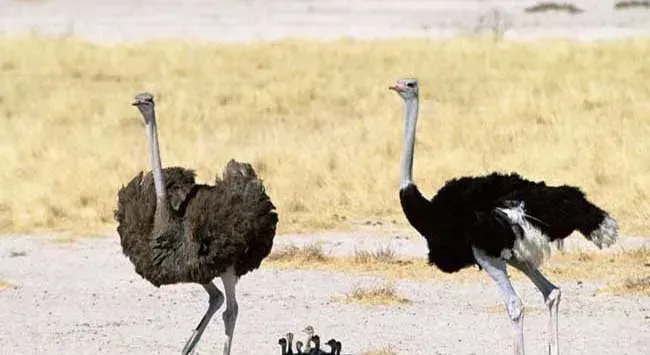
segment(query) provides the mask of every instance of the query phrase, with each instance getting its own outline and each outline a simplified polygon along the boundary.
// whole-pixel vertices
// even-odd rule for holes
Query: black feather
[[[415,185],[410,185],[400,190],[400,199],[403,210],[408,220],[427,241],[429,252],[429,262],[446,272],[453,272],[475,264],[472,252],[472,246],[485,250],[488,254],[498,257],[504,249],[512,249],[516,237],[522,237],[523,232],[495,212],[498,207],[509,208],[518,203],[524,203],[528,221],[548,236],[550,240],[564,239],[576,229],[588,237],[600,224],[607,215],[603,210],[589,202],[578,188],[570,186],[548,186],[543,182],[529,181],[514,173],[508,174],[493,173],[485,176],[473,177],[465,177],[448,181],[431,200],[425,199]]]

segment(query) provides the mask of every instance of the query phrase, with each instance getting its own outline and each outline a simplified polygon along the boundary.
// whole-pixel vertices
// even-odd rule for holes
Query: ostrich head
[[[281,338],[278,340],[278,344],[283,348],[281,349],[286,349],[287,343],[287,339],[283,338]]]
[[[396,84],[389,87],[390,90],[393,90],[399,94],[404,100],[408,100],[413,99],[418,97],[418,83],[417,79],[399,79]]]
[[[132,104],[138,108],[142,114],[145,121],[148,125],[150,119],[154,116],[154,96],[150,93],[144,92],[136,95]]]
[[[315,333],[314,328],[310,325],[308,326],[306,326],[303,330],[303,332],[309,336],[309,338],[313,337],[314,333]]]
[[[329,346],[332,350],[331,352],[332,354],[336,351],[337,347],[337,341],[333,338],[329,340],[325,343],[325,344]]]
[[[302,341],[296,341],[296,348],[298,352],[298,353],[302,353],[302,349],[303,345]]]

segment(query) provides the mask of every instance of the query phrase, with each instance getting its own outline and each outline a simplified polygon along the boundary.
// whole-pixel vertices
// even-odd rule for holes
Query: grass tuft
[[[395,251],[389,246],[384,246],[372,251],[365,250],[355,249],[354,254],[354,262],[359,264],[380,263],[391,263],[396,261]]]
[[[431,195],[452,177],[514,170],[532,179],[580,186],[590,199],[619,219],[623,234],[646,234],[650,228],[650,170],[646,152],[650,150],[650,72],[643,58],[650,58],[650,40],[640,39],[587,43],[555,40],[517,42],[464,39],[445,40],[405,39],[374,41],[343,40],[328,42],[300,40],[239,44],[219,44],[178,41],[156,41],[134,44],[98,45],[74,38],[7,37],[0,39],[0,151],[0,181],[11,188],[0,189],[0,234],[48,231],[113,232],[117,190],[141,170],[150,170],[143,123],[130,102],[135,93],[148,89],[156,95],[162,158],[164,166],[180,165],[196,169],[199,182],[210,182],[230,158],[251,162],[260,173],[280,215],[279,233],[335,228],[366,219],[395,220],[406,225],[398,198],[399,168],[403,135],[402,101],[386,87],[402,76],[416,76],[420,79],[422,104],[415,161],[416,178],[424,194]]]
[[[636,9],[634,8],[650,9],[650,1],[645,0],[643,1],[633,0],[631,1],[619,1],[614,5],[614,9],[617,10]]]
[[[523,10],[527,13],[557,12],[565,12],[571,14],[577,14],[582,13],[585,11],[577,7],[576,5],[568,3],[545,2],[541,2],[537,4],[526,8]]]
[[[348,294],[342,298],[336,298],[337,301],[348,303],[354,303],[370,305],[391,305],[410,304],[411,301],[400,296],[397,291],[394,283],[391,282],[375,285],[369,288],[356,287]]]
[[[301,264],[310,263],[325,263],[330,259],[323,250],[321,245],[312,243],[301,247],[294,245],[287,246],[278,248],[278,250],[274,250],[266,259],[270,262],[283,263],[297,263]]]
[[[388,346],[383,348],[371,350],[362,353],[362,355],[396,355],[397,353],[392,346]]]

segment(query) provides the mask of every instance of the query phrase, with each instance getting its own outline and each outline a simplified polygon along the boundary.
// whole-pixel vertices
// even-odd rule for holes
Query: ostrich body
[[[402,79],[389,88],[395,91],[404,99],[406,124],[399,193],[402,210],[410,224],[426,239],[429,251],[428,256],[429,263],[435,265],[444,272],[452,273],[475,264],[486,271],[497,284],[504,298],[507,312],[515,329],[514,346],[516,355],[524,355],[523,324],[524,308],[509,279],[506,268],[510,265],[523,272],[532,281],[542,294],[549,312],[548,335],[548,353],[554,355],[559,355],[557,318],[561,290],[543,276],[538,269],[543,260],[550,252],[549,242],[563,240],[575,230],[579,231],[600,248],[613,244],[617,236],[617,223],[604,211],[590,202],[578,188],[570,186],[548,186],[543,182],[531,182],[514,173],[506,174],[493,173],[485,176],[459,178],[448,181],[431,200],[425,199],[412,180],[412,170],[416,125],[418,113],[418,84],[416,79]]]
[[[238,311],[235,289],[239,277],[259,267],[272,248],[278,218],[275,209],[262,184],[249,164],[230,161],[224,169],[222,179],[217,176],[215,186],[195,184],[193,171],[179,167],[162,169],[159,151],[153,95],[146,93],[136,95],[133,105],[139,109],[145,121],[151,156],[152,172],[146,174],[140,173],[118,192],[118,207],[115,213],[123,252],[134,264],[136,272],[156,287],[179,283],[197,283],[202,285],[209,295],[208,309],[182,350],[182,354],[192,353],[210,319],[226,300],[226,309],[223,314],[226,338],[223,354],[229,355]],[[223,280],[225,296],[212,281],[219,276]]]
[[[313,335],[311,338],[311,340],[314,344],[314,348],[311,348],[309,352],[307,353],[310,355],[323,355],[323,352],[321,352],[320,347],[320,337],[317,335]]]

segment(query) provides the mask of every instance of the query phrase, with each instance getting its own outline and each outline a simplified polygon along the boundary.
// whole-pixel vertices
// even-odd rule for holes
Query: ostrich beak
[[[397,92],[401,92],[405,91],[405,89],[403,85],[397,84],[395,85],[389,86],[389,89]]]

